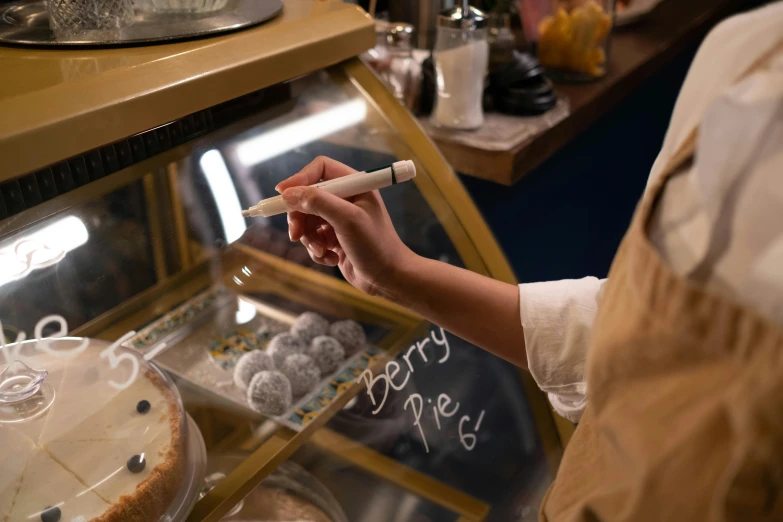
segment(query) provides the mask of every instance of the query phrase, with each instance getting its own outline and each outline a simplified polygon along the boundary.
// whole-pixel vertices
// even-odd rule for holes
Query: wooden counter
[[[469,132],[445,132],[431,127],[422,119],[422,125],[436,142],[451,165],[458,172],[510,186],[548,158],[614,106],[624,97],[689,46],[698,43],[718,21],[748,5],[746,0],[664,0],[646,19],[634,25],[616,29],[611,44],[609,72],[605,78],[597,82],[584,85],[560,85],[555,88],[561,99],[556,107],[544,116],[536,118],[521,118],[492,113],[486,115],[486,122],[480,130]]]
[[[280,16],[259,26],[226,35],[158,45],[106,48],[52,49],[0,46],[0,158],[0,182],[18,177],[70,157],[147,130],[237,97],[353,57],[375,45],[373,20],[357,6],[346,4],[339,0],[283,0],[284,8]]]

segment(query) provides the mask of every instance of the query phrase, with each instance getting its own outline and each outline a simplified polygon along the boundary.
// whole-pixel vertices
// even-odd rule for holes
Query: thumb
[[[358,218],[359,209],[356,205],[317,187],[302,186],[286,189],[281,196],[291,210],[295,210],[307,214],[319,216],[331,224],[336,230],[354,223]]]

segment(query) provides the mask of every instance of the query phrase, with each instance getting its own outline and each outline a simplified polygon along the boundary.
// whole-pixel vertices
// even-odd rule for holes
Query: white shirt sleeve
[[[520,284],[520,311],[529,369],[538,386],[546,393],[556,412],[575,423],[579,420],[587,403],[587,390],[584,372],[587,350],[591,331],[605,281],[591,276],[582,279]]]

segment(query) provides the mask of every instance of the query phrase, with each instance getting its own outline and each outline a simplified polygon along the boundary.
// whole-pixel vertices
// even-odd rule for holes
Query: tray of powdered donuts
[[[319,385],[345,366],[346,362],[365,350],[367,341],[364,330],[358,322],[351,320],[341,320],[330,323],[326,318],[315,312],[305,312],[297,317],[288,331],[276,334],[267,342],[265,347],[248,351],[239,357],[233,368],[234,384],[244,392],[249,408],[268,416],[283,416],[298,400],[319,389]]]
[[[266,303],[260,304],[222,289],[209,289],[146,326],[125,344],[147,356],[163,343],[164,349],[153,354],[155,363],[177,378],[178,382],[186,382],[236,406],[271,417],[295,430],[301,429],[313,419],[348,387],[352,386],[361,372],[376,360],[384,357],[384,351],[368,343],[364,327],[354,320],[333,317],[329,319],[318,313],[309,311],[296,316]]]

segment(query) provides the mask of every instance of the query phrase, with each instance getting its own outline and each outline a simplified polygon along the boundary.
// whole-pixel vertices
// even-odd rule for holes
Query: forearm
[[[430,321],[468,341],[520,367],[527,368],[527,360],[519,310],[519,291],[517,286],[495,280],[466,270],[411,254],[404,263],[400,263],[393,276],[381,293],[385,297],[418,313]]]

